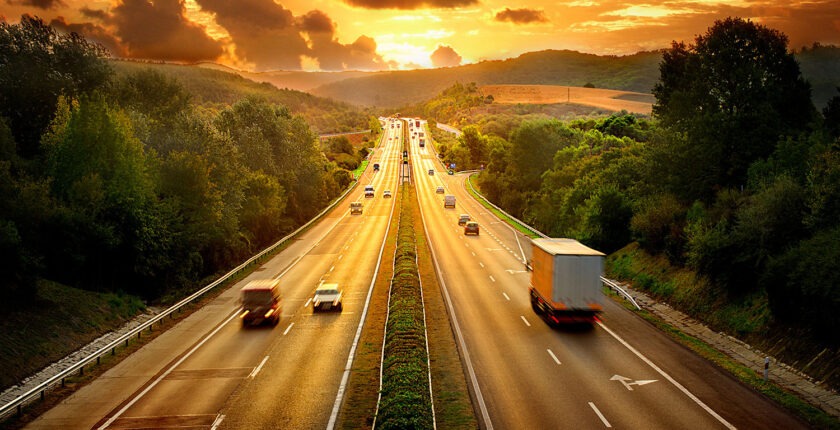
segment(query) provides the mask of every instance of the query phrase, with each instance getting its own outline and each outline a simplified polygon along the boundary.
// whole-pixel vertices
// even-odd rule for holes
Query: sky
[[[840,45],[840,0],[576,0],[570,1],[548,0],[0,0],[0,19],[16,24],[24,14],[38,17],[62,31],[74,31],[105,46],[114,57],[184,62],[214,62],[249,71],[288,70],[327,71],[350,70],[392,70],[455,66],[489,60],[512,58],[524,53],[549,49],[577,51],[602,55],[624,55],[669,47],[672,41],[692,42],[696,36],[704,33],[716,20],[738,16],[780,31],[788,36],[791,50],[818,43],[825,45]]]

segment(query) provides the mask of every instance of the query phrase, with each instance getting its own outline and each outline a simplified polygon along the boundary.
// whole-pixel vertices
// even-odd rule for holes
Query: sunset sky
[[[840,45],[840,0],[743,0],[725,1],[711,0],[573,0],[227,0],[0,0],[0,17],[13,24],[24,14],[36,16],[64,31],[75,31],[104,45],[117,57],[125,57],[187,62],[212,61],[246,70],[376,70],[439,67],[514,57],[526,52],[550,49],[566,49],[597,54],[625,54],[668,47],[673,40],[690,42],[717,20],[728,16],[747,18],[787,34],[794,49],[815,43]]]

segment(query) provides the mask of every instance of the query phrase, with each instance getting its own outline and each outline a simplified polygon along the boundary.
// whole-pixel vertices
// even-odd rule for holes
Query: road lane
[[[493,426],[499,428],[563,428],[567,427],[602,428],[608,423],[615,427],[656,428],[726,428],[730,426],[752,428],[756,423],[768,429],[784,422],[785,428],[803,428],[802,424],[748,389],[734,382],[709,363],[689,353],[627,310],[608,300],[604,316],[607,327],[617,319],[616,333],[623,337],[625,328],[631,330],[628,343],[645,355],[652,352],[650,360],[654,365],[661,360],[668,364],[658,366],[676,382],[688,389],[688,395],[599,326],[586,331],[552,330],[532,312],[528,292],[529,275],[524,270],[522,259],[530,257],[529,246],[520,251],[520,237],[467,195],[461,175],[419,175],[417,179],[431,243],[435,250],[472,358],[483,394],[488,405]],[[481,236],[466,238],[458,231],[456,215],[462,212],[468,213],[481,224]],[[418,170],[441,169],[434,156],[418,148],[413,158]],[[433,192],[440,184],[457,197],[457,209],[443,210],[440,195]],[[678,362],[690,362],[694,372],[688,372],[673,359],[679,356]],[[714,415],[693,400],[692,395],[709,407]],[[708,390],[715,385],[725,386],[728,391]],[[734,411],[722,403],[740,404]],[[757,410],[749,411],[743,405],[758,405]]]

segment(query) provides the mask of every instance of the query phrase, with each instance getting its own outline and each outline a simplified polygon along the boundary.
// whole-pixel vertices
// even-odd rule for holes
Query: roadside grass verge
[[[377,427],[383,429],[433,429],[434,424],[429,378],[428,357],[426,347],[425,322],[422,294],[417,266],[416,241],[413,212],[410,205],[416,198],[410,186],[403,186],[401,192],[401,210],[389,306],[389,312],[386,328],[382,367],[382,392],[376,422]]]
[[[477,184],[472,183],[472,174],[467,179],[470,186],[467,187],[467,191],[479,202],[501,220],[513,227],[521,233],[531,238],[536,238],[541,237],[534,233],[529,229],[525,227],[520,223],[509,217],[509,216],[493,207],[484,197],[476,192]]]
[[[757,335],[767,328],[766,308],[766,298],[760,295],[747,297],[738,302],[726,303],[722,302],[703,279],[684,269],[672,268],[664,257],[651,256],[644,253],[634,243],[607,257],[605,266],[610,276],[632,282],[635,288],[643,290],[710,325],[716,330],[722,330],[745,335]],[[609,294],[626,308],[636,313],[681,344],[728,372],[744,384],[756,390],[806,421],[815,428],[828,429],[840,429],[840,421],[772,381],[764,381],[763,375],[731,358],[700,339],[684,333],[647,310],[637,310],[610,290]]]
[[[431,253],[421,218],[419,206],[416,201],[412,208],[414,214],[417,245],[417,258],[419,274],[423,290],[426,309],[426,325],[428,338],[430,365],[435,413],[438,428],[462,430],[479,428],[469,394],[466,377],[449,318],[448,308],[446,306],[431,257]]]

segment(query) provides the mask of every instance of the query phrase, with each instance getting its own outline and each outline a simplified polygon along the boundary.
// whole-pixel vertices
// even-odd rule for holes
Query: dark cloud
[[[455,8],[477,4],[480,2],[477,0],[344,0],[347,4],[368,9],[400,9],[407,10],[425,8]]]
[[[105,21],[109,18],[109,14],[106,11],[100,10],[91,9],[85,6],[79,9],[83,16],[90,18],[99,19],[97,20]]]
[[[335,31],[335,26],[331,19],[323,12],[319,10],[313,10],[298,18],[298,26],[300,30],[311,34],[316,33],[326,33],[333,34]]]
[[[179,0],[123,0],[120,4],[114,7],[108,21],[116,28],[115,32],[126,48],[130,57],[155,59],[171,61],[189,61],[216,60],[223,52],[221,44],[208,36],[203,28],[186,19],[184,4]]]
[[[64,1],[60,0],[6,0],[6,3],[13,6],[31,6],[45,10],[54,9],[61,7],[66,7],[67,5]]]
[[[120,57],[127,57],[127,52],[121,43],[110,31],[103,27],[92,23],[75,23],[71,24],[66,22],[64,17],[59,16],[58,18],[54,19],[50,22],[51,26],[62,32],[69,33],[74,32],[84,37],[86,39],[98,43],[107,49],[113,56]]]
[[[256,70],[299,70],[301,66],[301,55],[308,55],[308,48],[296,25],[292,12],[271,0],[196,0],[203,10],[214,13],[216,22],[227,30],[235,45],[235,53],[237,57],[255,65]]]
[[[524,8],[516,9],[505,8],[505,10],[498,12],[495,16],[496,21],[504,22],[505,21],[517,24],[526,24],[538,22],[548,22],[548,20],[545,16],[543,11]]]
[[[448,46],[441,45],[431,54],[430,58],[434,67],[452,67],[460,65],[462,58],[454,49]]]
[[[244,61],[254,64],[256,70],[300,70],[303,56],[316,60],[322,70],[381,69],[389,67],[376,52],[376,41],[366,36],[360,36],[355,42],[346,45],[339,42],[336,37],[336,24],[322,11],[314,10],[298,17],[272,0],[197,0],[202,9],[215,14],[216,22],[227,30],[235,47],[235,55]],[[308,36],[308,41],[302,33]]]

